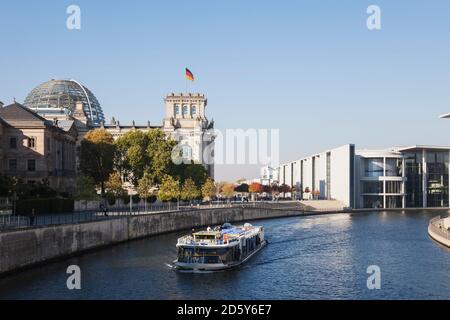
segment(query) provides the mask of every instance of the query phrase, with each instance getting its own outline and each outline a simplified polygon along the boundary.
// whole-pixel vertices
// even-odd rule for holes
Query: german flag
[[[186,78],[187,80],[194,81],[194,76],[192,72],[187,68],[185,70],[186,74]]]

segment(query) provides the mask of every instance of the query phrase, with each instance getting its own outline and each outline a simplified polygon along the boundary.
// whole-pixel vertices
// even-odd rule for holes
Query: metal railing
[[[326,210],[315,210],[299,205],[299,203],[294,201],[288,202],[274,202],[270,201],[244,202],[237,201],[233,202],[224,202],[219,201],[206,204],[191,205],[172,203],[152,205],[150,204],[145,208],[143,207],[135,208],[131,211],[122,209],[123,210],[103,211],[90,211],[30,216],[12,215],[0,215],[0,232],[18,229],[29,228],[36,228],[48,226],[90,222],[95,221],[113,219],[117,219],[129,216],[146,215],[161,213],[168,213],[181,211],[214,209],[225,208],[238,208],[242,207],[262,209],[297,210],[303,212],[323,212]]]
[[[448,230],[444,228],[443,219],[442,220],[439,216],[434,218],[429,221],[429,227],[432,232],[448,240],[450,240],[450,234]]]

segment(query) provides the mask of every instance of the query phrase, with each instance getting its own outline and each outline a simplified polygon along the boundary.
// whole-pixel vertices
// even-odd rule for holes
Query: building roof
[[[450,146],[441,146],[423,145],[412,145],[414,146],[400,147],[396,148],[397,151],[402,152],[410,151],[427,149],[428,150],[450,150]]]
[[[35,112],[20,104],[16,102],[0,109],[0,117],[7,123],[14,121],[36,121],[43,122],[43,124],[49,124],[47,120],[39,115]]]
[[[57,125],[58,127],[67,132],[70,131],[75,122],[74,120],[58,120]]]

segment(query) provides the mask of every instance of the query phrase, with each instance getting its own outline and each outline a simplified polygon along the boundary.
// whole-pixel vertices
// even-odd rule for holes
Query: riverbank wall
[[[93,249],[160,234],[212,225],[219,225],[225,222],[237,222],[264,219],[305,215],[311,214],[295,208],[266,208],[230,207],[228,208],[215,208],[159,213],[120,217],[112,219],[89,222],[22,229],[0,233],[0,276],[32,266],[56,259],[70,256]]]
[[[429,223],[428,229],[428,233],[430,237],[439,243],[449,248],[450,248],[450,232],[448,231],[450,228],[450,217],[444,218],[437,217],[432,219]]]

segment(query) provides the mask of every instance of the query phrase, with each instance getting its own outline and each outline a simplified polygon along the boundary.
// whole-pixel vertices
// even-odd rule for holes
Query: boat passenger
[[[212,230],[210,226],[208,226],[207,229],[208,233],[209,232]]]

